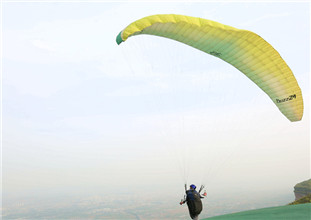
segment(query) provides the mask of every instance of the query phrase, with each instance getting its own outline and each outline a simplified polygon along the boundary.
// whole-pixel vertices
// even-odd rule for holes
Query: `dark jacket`
[[[186,191],[186,200],[189,211],[190,216],[192,219],[201,213],[202,209],[202,203],[201,198],[202,198],[199,193],[196,190],[192,189],[191,189]]]

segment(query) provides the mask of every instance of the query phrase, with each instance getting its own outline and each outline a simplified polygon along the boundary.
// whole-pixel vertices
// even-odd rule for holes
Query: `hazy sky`
[[[13,196],[36,192],[43,196],[50,193],[92,191],[136,186],[145,190],[182,189],[184,181],[208,184],[210,191],[225,191],[262,189],[292,190],[295,184],[310,177],[310,3],[300,2],[249,3],[245,2],[73,2],[62,3],[50,1],[46,3],[41,2],[3,1],[2,6],[3,65],[2,70],[2,155],[4,200]],[[302,90],[305,108],[305,112],[302,121],[293,123],[286,119],[265,93],[236,69],[223,61],[177,42],[152,36],[136,36],[118,46],[115,41],[117,34],[130,23],[145,16],[166,13],[180,14],[205,18],[238,28],[250,30],[260,35],[278,51],[292,70]]]

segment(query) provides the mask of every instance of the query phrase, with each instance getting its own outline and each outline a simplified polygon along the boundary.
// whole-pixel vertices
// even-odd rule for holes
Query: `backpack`
[[[190,215],[192,218],[200,214],[202,210],[202,203],[201,198],[199,193],[194,190],[189,190],[185,193],[187,194],[187,203]]]

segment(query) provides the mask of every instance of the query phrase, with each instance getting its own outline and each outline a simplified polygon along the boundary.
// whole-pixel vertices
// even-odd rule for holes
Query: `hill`
[[[310,179],[308,180],[307,180],[297,184],[294,186],[295,200],[299,200],[299,199],[308,195],[309,194],[311,194],[311,179]]]
[[[311,194],[308,194],[308,195],[301,198],[289,204],[290,205],[294,205],[307,203],[311,203]]]
[[[291,220],[295,219],[304,220],[310,220],[311,218],[311,204],[309,203],[305,203],[307,204],[291,205],[276,207],[266,208],[262,209],[247,211],[236,213],[219,216],[208,218],[205,220],[260,220],[267,219],[267,220],[271,219],[276,220]]]

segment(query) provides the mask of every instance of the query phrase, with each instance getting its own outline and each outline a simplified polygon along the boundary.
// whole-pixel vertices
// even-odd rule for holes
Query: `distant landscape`
[[[7,200],[3,201],[2,215],[4,219],[102,219],[168,219],[189,219],[187,207],[178,205],[180,198],[172,193],[163,193],[141,190],[143,191],[123,190],[116,193],[100,193],[97,195],[67,195],[62,197],[58,195],[40,198],[38,196],[20,198],[19,196],[12,197],[11,201]],[[263,194],[258,188],[258,192],[241,192],[225,194],[209,192],[207,198],[203,200],[204,209],[199,218],[205,218],[244,211],[260,209],[262,208],[284,206],[290,204],[297,204],[310,202],[310,180],[296,184],[293,188],[295,190],[282,193],[276,192],[268,194]],[[305,192],[304,196],[296,201],[295,194],[298,188],[298,192]]]
[[[134,196],[130,193],[105,194],[89,196],[72,196],[41,198],[32,198],[16,199],[10,202],[4,200],[3,209],[3,219],[72,219],[76,218],[83,219],[170,219],[189,219],[187,207],[179,205],[179,197],[172,194],[165,198],[161,195],[149,192],[145,193]],[[241,211],[267,207],[285,205],[294,199],[292,193],[276,195],[260,195],[260,193],[251,195],[238,193],[240,194],[222,195],[215,195],[211,194],[210,197],[203,201],[204,207],[201,217],[203,218]]]

